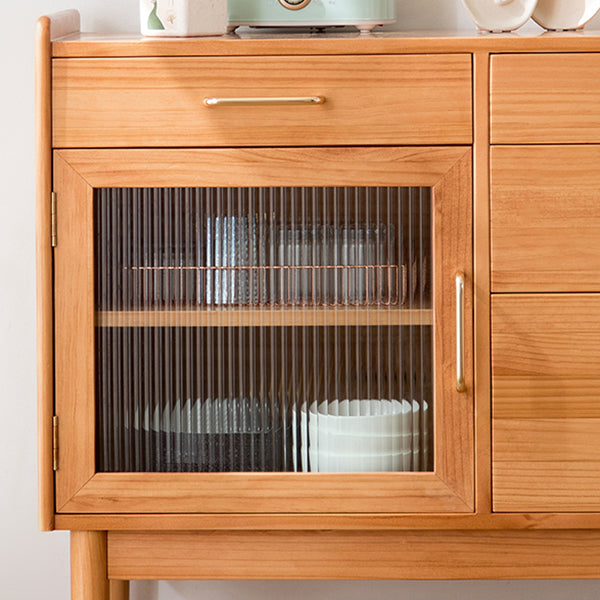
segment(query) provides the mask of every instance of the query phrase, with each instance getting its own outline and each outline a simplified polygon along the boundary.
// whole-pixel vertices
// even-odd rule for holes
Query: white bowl
[[[583,28],[587,22],[591,20],[600,10],[600,0],[538,0],[538,4],[532,16],[533,20],[542,27],[548,30],[574,30]]]
[[[501,32],[512,31],[519,28],[527,22],[532,15],[537,4],[538,0],[463,0],[463,3],[478,28],[485,31],[494,32]]]
[[[308,471],[308,447],[322,454],[381,454],[408,453],[418,458],[420,451],[420,437],[423,436],[423,444],[429,444],[428,418],[424,418],[424,427],[421,431],[421,407],[418,401],[378,400],[345,400],[330,402],[312,403],[307,411],[305,406],[299,411],[293,409],[293,448],[301,448],[300,465],[294,452],[294,470]],[[429,410],[429,404],[423,400],[423,410],[426,415]],[[376,414],[364,415],[356,414],[362,411],[370,411]],[[419,469],[420,461],[415,458],[415,470]],[[300,439],[297,438],[297,425],[300,425]],[[410,470],[403,463],[401,470]],[[344,411],[346,415],[335,414]]]
[[[412,410],[410,403],[405,400],[400,400],[346,400],[318,403],[314,402],[310,405],[308,418],[309,430],[316,427],[331,433],[336,433],[356,435],[393,435],[408,431],[411,426]]]
[[[421,417],[420,412],[421,408],[419,402],[413,399],[412,404],[413,411],[412,424],[412,430],[415,435],[417,435],[421,432],[426,436],[428,436],[429,432],[429,418],[428,420],[429,405],[427,401],[423,400],[423,414],[424,412],[423,424],[424,426],[422,432],[421,429]]]
[[[311,445],[315,447],[321,452],[328,452],[336,454],[355,453],[363,454],[408,452],[412,450],[414,436],[410,430],[404,433],[400,433],[393,435],[351,435],[335,433],[331,433],[323,429],[319,429],[314,435],[312,431],[309,431],[309,437]]]
[[[335,472],[339,473],[348,472],[392,472],[409,471],[411,467],[411,462],[412,454],[409,452],[393,453],[359,454],[338,454],[322,452],[309,447],[310,467],[311,472]]]
[[[421,429],[421,407],[418,401],[379,400],[381,401],[361,401],[363,407],[369,402],[385,403],[387,414],[355,415],[339,415],[334,413],[338,411],[334,402],[328,406],[324,402],[317,407],[316,403],[311,404],[309,415],[303,408],[301,422],[303,427],[308,429],[309,435],[324,432],[332,434],[363,436],[380,436],[401,435],[411,432],[418,433]],[[428,430],[428,421],[427,414],[430,406],[423,400],[424,422],[424,428]]]

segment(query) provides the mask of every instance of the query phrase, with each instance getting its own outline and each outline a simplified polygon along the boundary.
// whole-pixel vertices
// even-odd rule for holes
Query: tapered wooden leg
[[[110,580],[109,583],[110,596],[110,600],[129,600],[129,581],[123,580]]]
[[[107,555],[106,532],[88,531],[71,531],[71,600],[109,600],[109,582],[107,578]]]

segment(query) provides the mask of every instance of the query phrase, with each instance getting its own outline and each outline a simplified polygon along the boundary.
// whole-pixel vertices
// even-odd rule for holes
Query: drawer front
[[[493,144],[528,143],[599,143],[600,137],[600,54],[525,54],[521,55],[496,55],[491,58],[491,139]]]
[[[472,139],[471,110],[471,61],[468,55],[372,56],[167,58],[107,59],[54,59],[53,64],[53,147],[219,146],[383,144],[470,144]],[[323,96],[325,103],[312,105],[204,106],[204,98],[247,98],[310,97]]]
[[[495,295],[492,300],[492,382],[493,404],[493,505],[495,511],[559,511],[577,512],[600,511],[600,295],[568,294],[555,295]]]
[[[537,292],[600,291],[600,160],[600,145],[562,147],[550,146],[493,147],[491,153],[491,270],[492,292]]]

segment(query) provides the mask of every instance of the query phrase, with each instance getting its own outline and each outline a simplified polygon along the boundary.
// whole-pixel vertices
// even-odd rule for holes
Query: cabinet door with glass
[[[55,250],[55,291],[56,411],[59,427],[60,464],[56,474],[56,512],[63,513],[412,513],[469,512],[473,511],[472,230],[471,154],[469,148],[328,147],[324,148],[175,150],[65,150],[54,153],[58,240]]]

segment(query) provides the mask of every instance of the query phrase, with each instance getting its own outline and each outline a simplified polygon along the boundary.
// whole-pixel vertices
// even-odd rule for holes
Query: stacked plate
[[[421,463],[428,464],[420,458],[421,438],[421,409],[418,402],[403,400],[357,400],[312,403],[309,408],[303,407],[300,412],[300,465],[296,465],[297,470],[317,472],[371,472],[420,470]],[[428,444],[428,436],[423,440],[425,449]],[[428,411],[428,405],[424,402],[423,409]]]
[[[284,445],[291,433],[284,430],[277,403],[263,402],[256,398],[213,398],[192,400],[188,398],[160,408],[156,406],[152,410],[147,406],[140,424],[136,411],[134,425],[137,435],[144,435],[140,445],[145,451],[143,458],[148,471],[236,472],[241,471],[286,471]]]

